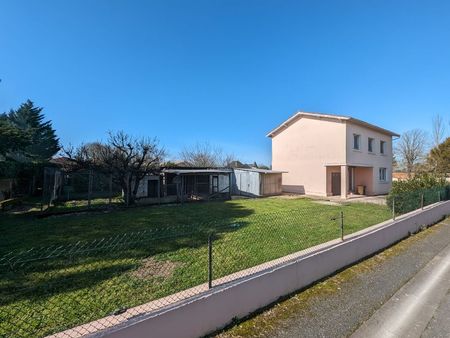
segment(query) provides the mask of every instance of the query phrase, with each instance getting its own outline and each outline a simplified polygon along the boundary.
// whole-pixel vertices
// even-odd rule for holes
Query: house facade
[[[276,128],[266,135],[272,139],[272,169],[286,171],[283,175],[283,191],[288,192],[324,196],[331,196],[336,195],[346,198],[354,194],[375,195],[388,193],[391,187],[393,154],[392,145],[393,137],[400,137],[396,133],[351,117],[316,113],[298,112]]]

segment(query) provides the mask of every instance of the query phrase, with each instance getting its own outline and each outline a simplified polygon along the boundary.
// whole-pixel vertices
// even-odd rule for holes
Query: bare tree
[[[190,166],[195,167],[224,167],[228,166],[236,158],[230,154],[224,154],[223,150],[219,147],[215,146],[211,146],[211,144],[207,142],[203,143],[197,143],[194,145],[189,147],[185,147],[180,154],[181,160]]]
[[[424,157],[427,137],[425,132],[419,129],[414,129],[404,133],[401,137],[397,144],[396,148],[397,156],[402,162],[406,169],[408,176],[411,176],[411,173],[414,172],[416,166]]]
[[[73,168],[93,169],[104,173],[111,174],[115,183],[120,185],[124,193],[124,197],[127,204],[133,204],[135,201],[140,181],[147,175],[156,172],[164,158],[165,154],[164,149],[160,147],[158,141],[153,138],[135,138],[121,131],[114,133],[110,132],[109,137],[106,143],[99,142],[81,145],[77,148],[72,148],[64,149],[64,153],[72,160]]]
[[[442,116],[438,114],[436,114],[432,119],[432,146],[433,148],[437,147],[443,142],[445,134],[445,125],[444,120]]]

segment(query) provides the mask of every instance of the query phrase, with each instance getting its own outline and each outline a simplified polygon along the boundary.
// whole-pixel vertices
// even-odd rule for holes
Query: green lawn
[[[340,206],[318,204],[306,199],[268,198],[219,202],[185,204],[181,206],[141,207],[118,211],[60,216],[40,219],[27,215],[0,215],[0,256],[12,251],[40,248],[20,255],[26,262],[13,264],[4,260],[0,277],[0,336],[44,336],[110,314],[119,309],[138,305],[205,282],[208,275],[207,238],[213,232],[213,273],[216,278],[292,253],[340,236],[340,211],[344,212],[345,233],[350,233],[390,218],[390,211],[384,206],[354,203]],[[41,249],[51,246],[50,250]]]

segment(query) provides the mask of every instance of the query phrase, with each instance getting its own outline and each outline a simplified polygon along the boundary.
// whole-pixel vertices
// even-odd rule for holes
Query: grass
[[[22,199],[20,207],[15,209],[10,213],[15,215],[24,214],[28,216],[33,214],[37,214],[43,211],[47,213],[52,213],[52,214],[69,212],[85,211],[95,209],[107,209],[110,207],[123,206],[124,202],[121,196],[118,195],[111,198],[111,205],[109,205],[109,199],[104,197],[91,198],[91,207],[89,207],[87,199],[76,199],[65,201],[52,202],[50,206],[43,202],[41,197],[27,197]]]
[[[213,270],[215,279],[323,242],[339,237],[340,211],[344,211],[345,231],[350,233],[390,218],[389,208],[377,205],[353,203],[341,206],[324,205],[305,199],[266,198],[268,199],[235,200],[224,202],[194,203],[181,206],[141,207],[125,210],[69,215],[38,219],[27,214],[0,216],[0,257],[10,251],[28,250],[33,247],[61,246],[59,257],[18,264],[11,271],[0,273],[0,335],[29,336],[43,336],[108,315],[119,309],[134,306],[207,282],[207,237],[213,231]],[[88,242],[108,237],[140,231],[131,237],[121,237],[109,242],[109,246],[98,248],[93,244],[83,247],[93,249],[73,255],[70,250],[76,242]],[[25,258],[36,258],[43,250],[37,250],[24,254]]]

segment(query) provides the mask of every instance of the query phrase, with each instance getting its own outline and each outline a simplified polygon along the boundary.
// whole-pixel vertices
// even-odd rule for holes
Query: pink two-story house
[[[272,139],[272,166],[273,170],[287,171],[283,175],[283,191],[288,192],[324,196],[338,195],[345,199],[353,194],[362,193],[366,195],[376,195],[388,193],[391,187],[393,154],[392,147],[393,137],[400,137],[396,133],[351,117],[316,113],[298,112],[266,135]]]

